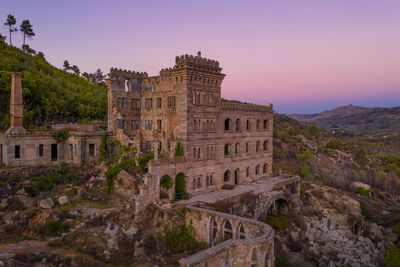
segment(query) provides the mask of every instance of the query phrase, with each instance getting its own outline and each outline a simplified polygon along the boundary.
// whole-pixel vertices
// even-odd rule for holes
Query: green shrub
[[[400,266],[400,252],[398,248],[393,244],[391,244],[391,246],[386,250],[385,261],[387,267],[396,267]]]
[[[146,171],[147,165],[147,164],[150,160],[154,158],[154,153],[152,152],[150,152],[146,154],[137,158],[138,163],[141,170]]]
[[[362,165],[365,165],[366,164],[368,160],[366,154],[366,152],[364,148],[359,148],[355,153],[354,158],[355,156],[355,160],[358,164]]]
[[[173,182],[172,178],[168,175],[165,175],[161,177],[160,182],[160,186],[168,190],[172,187],[173,183]]]
[[[130,158],[127,157],[122,160],[120,164],[121,169],[122,169],[132,174],[136,172],[137,170],[137,168],[136,163],[134,159]]]
[[[357,189],[357,193],[360,195],[367,196],[369,198],[371,197],[370,194],[369,190],[365,189],[362,187],[358,187]]]
[[[285,215],[268,215],[266,219],[266,223],[272,227],[273,228],[277,230],[282,230],[282,229],[286,228],[286,224],[287,216]]]
[[[65,129],[63,129],[56,131],[53,135],[53,137],[56,141],[56,143],[60,143],[64,142],[68,139],[70,135],[69,136],[69,131]]]
[[[51,221],[47,224],[47,228],[50,233],[54,235],[59,235],[63,232],[65,227],[62,221],[58,220],[56,221]]]
[[[179,141],[177,141],[174,155],[175,155],[175,157],[185,156],[184,155],[184,149],[182,143]]]
[[[301,178],[305,179],[310,180],[312,181],[314,178],[312,174],[311,175],[310,167],[308,163],[301,163],[299,167],[299,174]]]
[[[194,252],[208,247],[207,243],[200,242],[195,239],[195,235],[193,226],[188,226],[181,224],[182,225],[175,226],[171,228],[165,228],[164,232],[166,244],[167,248],[171,254],[175,254],[184,252],[188,252],[191,254]]]
[[[340,149],[340,145],[339,140],[335,139],[330,139],[328,143],[325,146],[325,148],[329,149],[333,149],[336,150]]]
[[[67,191],[66,194],[68,197],[73,197],[78,195],[78,191],[76,187],[73,187],[73,188]]]
[[[115,179],[118,175],[120,173],[121,169],[119,166],[115,166],[110,168],[105,172],[106,179],[107,191],[110,195],[112,193],[114,189]]]
[[[181,173],[179,173],[175,178],[175,199],[188,199],[189,196],[188,195],[186,191],[186,178],[185,174]]]
[[[159,159],[164,158],[166,158],[168,156],[164,154],[159,154],[158,157]]]

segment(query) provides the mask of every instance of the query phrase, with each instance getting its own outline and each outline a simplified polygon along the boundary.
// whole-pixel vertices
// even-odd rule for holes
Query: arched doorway
[[[229,182],[230,178],[230,172],[228,169],[226,172],[225,170],[224,177],[224,182]]]
[[[178,173],[175,178],[175,199],[179,200],[188,198],[186,191],[186,175],[183,173]]]
[[[238,167],[235,171],[235,185],[238,185],[239,183],[239,177],[240,171]]]

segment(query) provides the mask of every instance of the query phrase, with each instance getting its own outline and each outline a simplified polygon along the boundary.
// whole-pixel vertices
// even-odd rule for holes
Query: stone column
[[[21,73],[17,72],[12,74],[11,94],[10,105],[10,127],[7,131],[7,133],[22,133],[26,132],[26,131],[23,126],[23,105],[22,90]]]

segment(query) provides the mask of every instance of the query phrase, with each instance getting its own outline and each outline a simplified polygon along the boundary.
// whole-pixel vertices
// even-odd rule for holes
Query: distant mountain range
[[[377,134],[381,135],[386,134],[400,133],[400,107],[382,108],[369,108],[351,105],[347,105],[319,113],[313,114],[293,114],[288,116],[299,121],[313,123],[332,129],[342,130],[352,132],[358,134]]]

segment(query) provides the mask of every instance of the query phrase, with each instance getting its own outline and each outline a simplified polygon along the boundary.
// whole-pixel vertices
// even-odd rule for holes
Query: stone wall
[[[62,161],[73,163],[77,165],[83,165],[89,163],[95,163],[99,161],[100,157],[99,149],[101,142],[101,136],[108,133],[82,133],[76,132],[70,133],[70,137],[65,142],[57,143],[50,133],[32,133],[27,132],[19,134],[0,134],[0,149],[2,153],[1,162],[8,167],[31,166],[54,164],[58,164]]]
[[[194,226],[196,238],[212,245],[209,249],[204,250],[189,257],[180,260],[180,265],[185,267],[196,266],[274,266],[274,230],[267,225],[257,221],[192,206],[186,208],[186,223]]]

